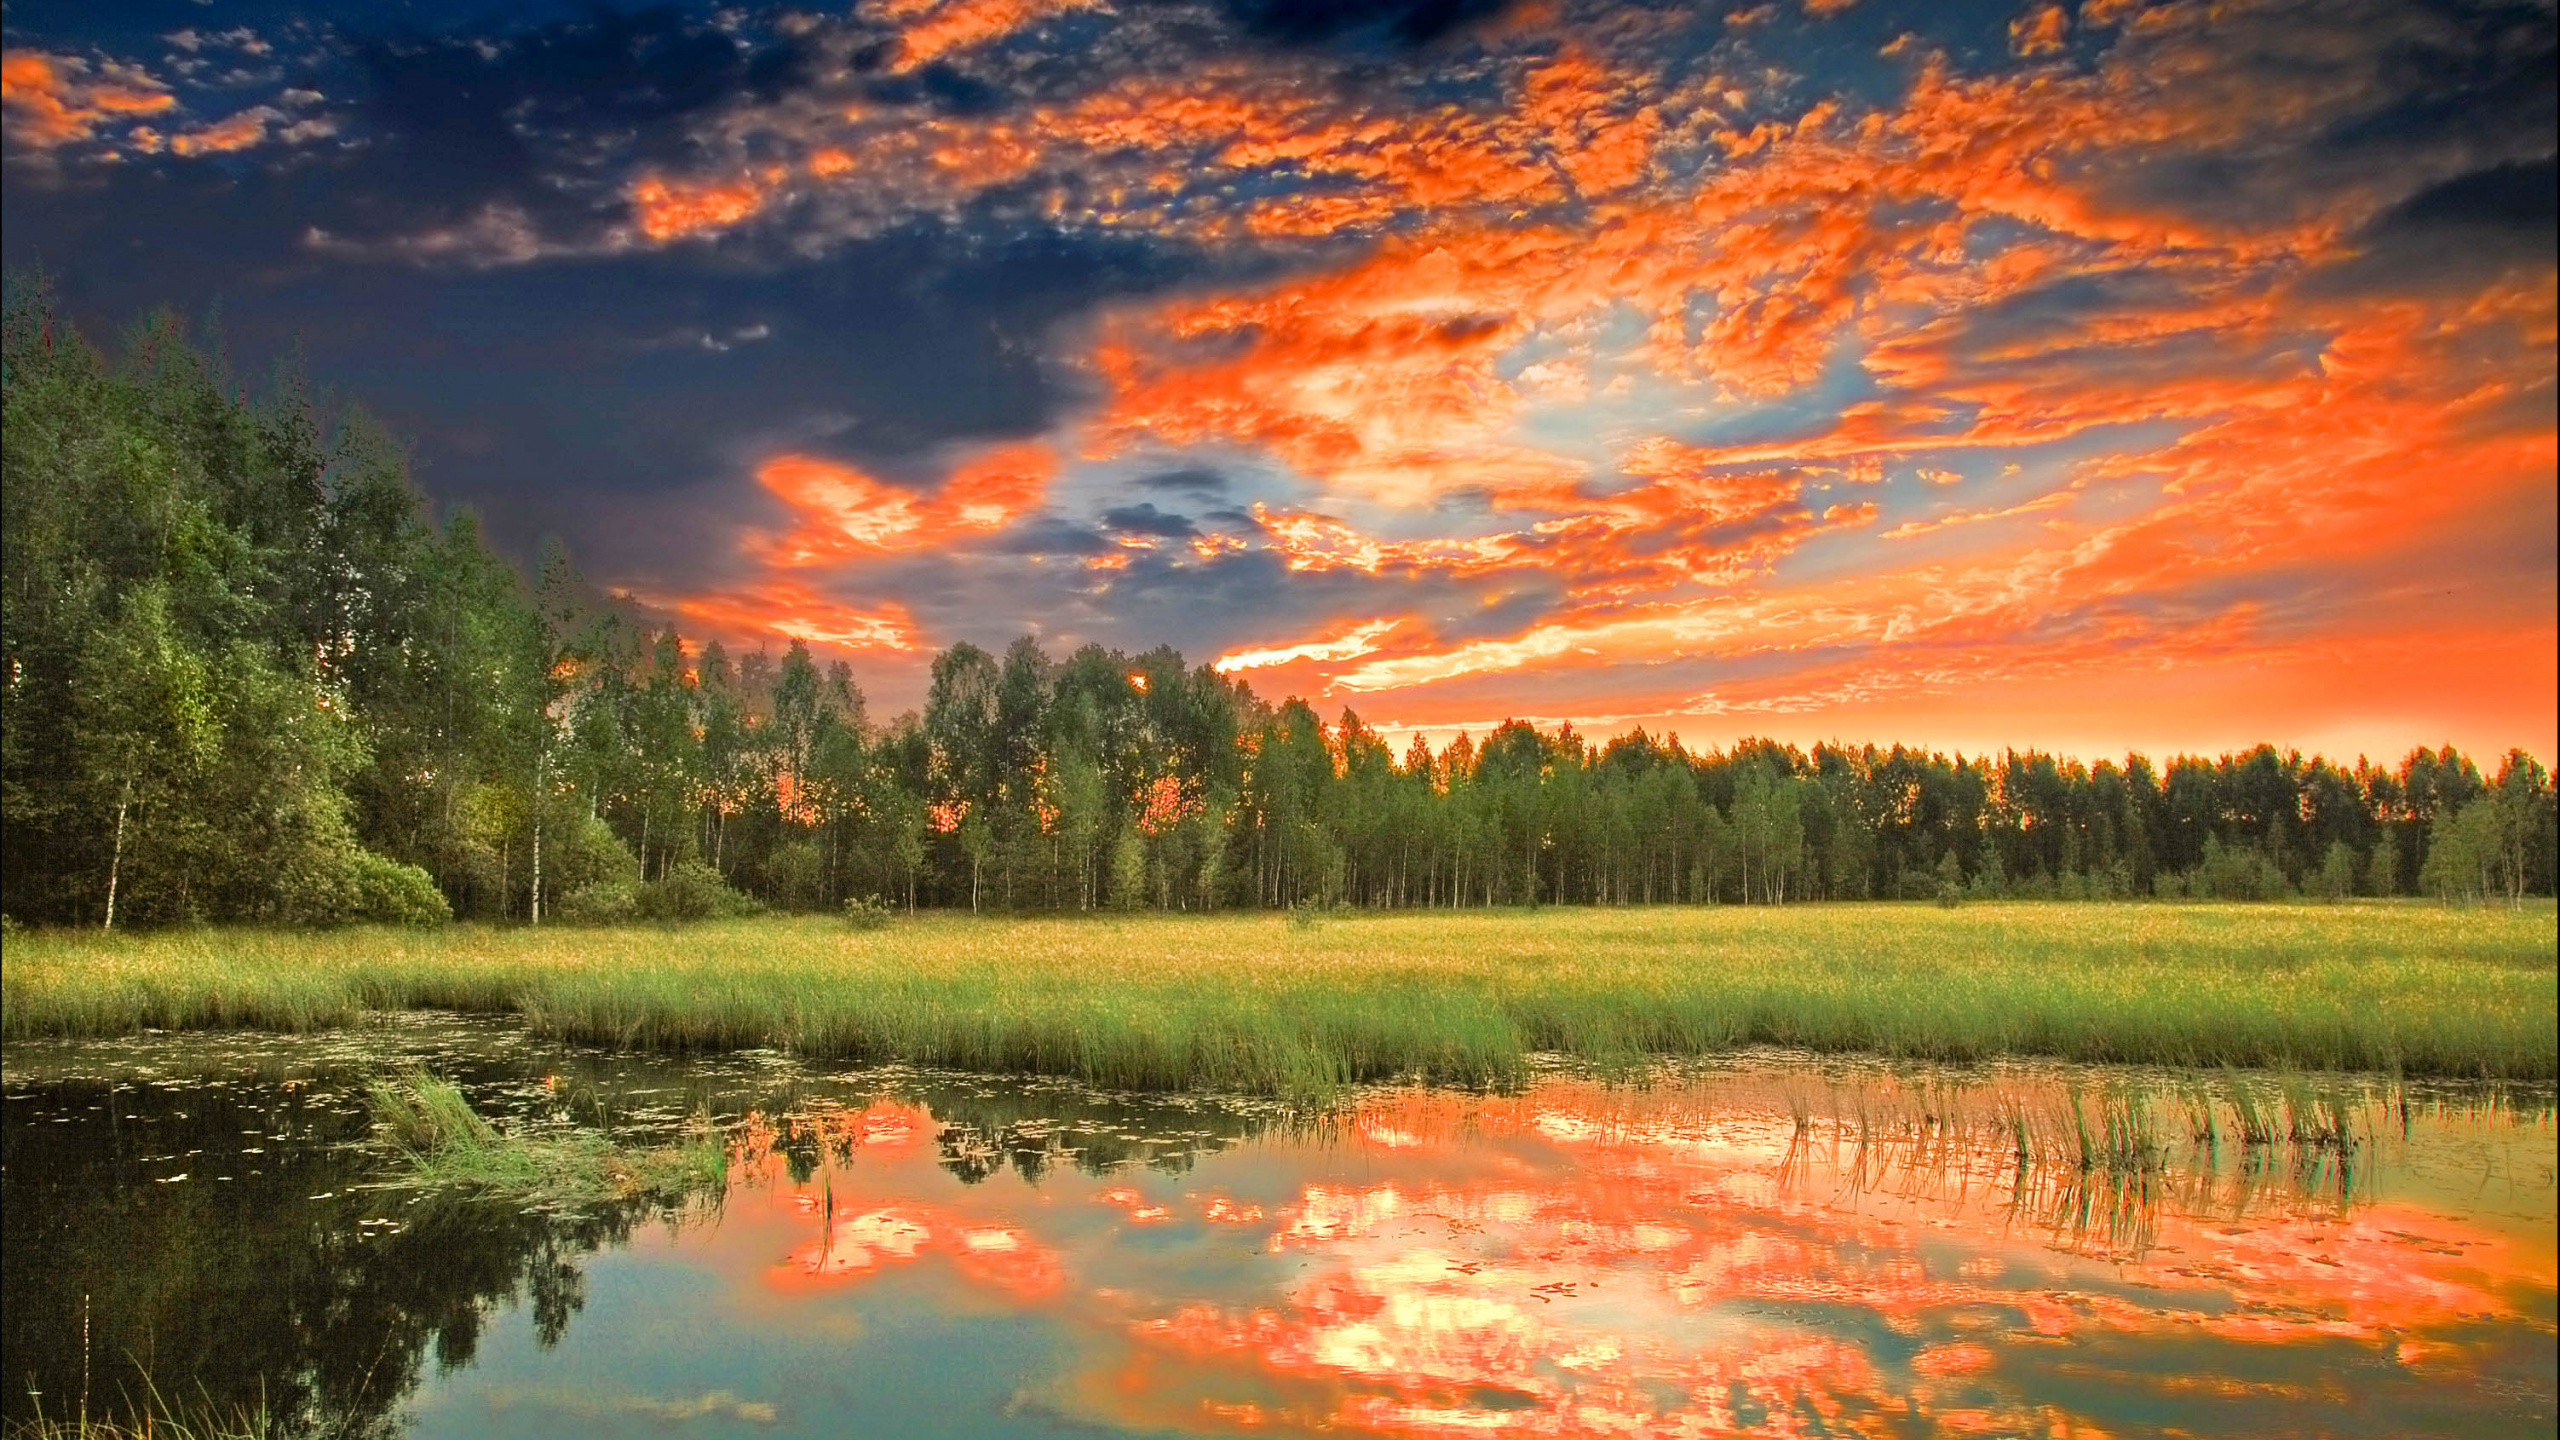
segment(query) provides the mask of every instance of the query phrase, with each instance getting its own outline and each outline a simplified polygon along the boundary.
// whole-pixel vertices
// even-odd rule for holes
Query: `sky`
[[[412,439],[418,481],[522,558],[557,534],[590,580],[688,634],[849,660],[880,714],[917,702],[932,652],[950,643],[1157,646],[1388,731],[1482,729],[1508,717],[1616,731],[2163,755],[2258,743],[2394,759],[2416,743],[2560,753],[2560,481],[2555,481],[2555,8],[2549,3],[1622,4],[1529,0],[870,0],[826,9],[10,0],[5,9],[5,263],[45,269],[83,326],[105,339],[154,304],[208,318],[244,370],[289,354]]]

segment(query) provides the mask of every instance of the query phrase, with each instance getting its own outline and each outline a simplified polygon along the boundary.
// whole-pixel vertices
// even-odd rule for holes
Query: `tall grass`
[[[313,1028],[357,1023],[368,1010],[431,1007],[522,1014],[538,1034],[667,1050],[783,1046],[816,1057],[1063,1075],[1122,1089],[1212,1088],[1307,1097],[1399,1074],[1452,1083],[1514,1082],[1538,1050],[1608,1061],[1762,1044],[1952,1060],[2008,1055],[2203,1066],[2341,1069],[2548,1081],[2560,1072],[2553,907],[2463,910],[2376,903],[2344,906],[1999,905],[1587,910],[1364,916],[1300,928],[1275,915],[989,920],[944,915],[862,932],[833,919],[731,921],[689,929],[209,930],[120,937],[58,933],[13,936],[0,980],[0,1036],[113,1035],[151,1027]]]
[[[0,1425],[0,1440],[273,1440],[288,1433],[283,1425],[262,1410],[205,1404],[193,1407],[167,1402],[154,1391],[138,1414],[113,1418],[52,1417],[41,1414]]]

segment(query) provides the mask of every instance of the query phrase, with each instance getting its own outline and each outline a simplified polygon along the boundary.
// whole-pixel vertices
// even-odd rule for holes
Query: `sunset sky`
[[[44,269],[101,339],[155,302],[209,314],[245,370],[289,351],[414,440],[421,485],[480,511],[514,554],[557,532],[590,578],[697,636],[809,643],[854,665],[879,714],[917,703],[925,660],[951,642],[1158,645],[1389,730],[1483,728],[1508,716],[1725,743],[1739,735],[2161,754],[2274,742],[2393,759],[2417,742],[2555,753],[2555,15],[2551,4],[1940,4],[1798,0],[1728,7],[1443,0],[865,0],[849,9],[8,3],[4,258]]]

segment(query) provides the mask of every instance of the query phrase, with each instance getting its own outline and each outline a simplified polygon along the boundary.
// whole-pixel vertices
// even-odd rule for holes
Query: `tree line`
[[[847,665],[691,642],[597,595],[551,543],[529,583],[487,543],[467,510],[434,517],[393,438],[358,409],[328,406],[290,367],[255,395],[165,313],[136,326],[111,362],[65,323],[41,281],[12,281],[5,312],[5,577],[0,577],[0,809],[8,855],[0,905],[13,920],[114,926],[189,921],[592,921],[879,903],[998,910],[1424,907],[1898,899],[2525,895],[2555,888],[2552,776],[2520,750],[2489,774],[2450,747],[2352,767],[2267,746],[2217,758],[2080,762],[2031,751],[1985,756],[1753,740],[1707,751],[1639,731],[1603,741],[1515,722],[1435,748],[1418,735],[1399,751],[1348,708],[1330,721],[1162,647],[1134,656],[1092,645],[1055,657],[1026,635],[997,655],[964,642],[936,655],[922,711],[875,722]]]

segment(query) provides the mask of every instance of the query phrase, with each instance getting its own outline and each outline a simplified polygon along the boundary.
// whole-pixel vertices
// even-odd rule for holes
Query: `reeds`
[[[0,1440],[270,1440],[287,1432],[262,1406],[224,1405],[207,1400],[195,1405],[175,1404],[163,1396],[147,1374],[143,1374],[140,1404],[128,1404],[110,1416],[90,1417],[85,1395],[76,1414],[59,1418],[44,1414],[40,1402],[32,1416],[0,1425]]]
[[[2097,1093],[2071,1079],[2036,1081],[1995,1073],[1976,1082],[1865,1091],[1821,1114],[1791,1090],[1783,1102],[1793,1133],[1781,1176],[1808,1176],[1815,1153],[1831,1152],[1830,1171],[1855,1191],[1933,1193],[1949,1184],[1994,1186],[2006,1193],[2001,1206],[2013,1220],[2119,1256],[2148,1249],[2164,1203],[2189,1213],[2240,1216],[2271,1202],[2293,1209],[2312,1203],[2345,1212],[2369,1182],[2384,1143],[2407,1124],[2408,1094],[2400,1082],[2350,1076],[2227,1072],[2219,1083],[2136,1076]],[[2497,1113],[2492,1093],[2474,1100],[2480,1114]]]
[[[2553,909],[2459,911],[2375,903],[2345,906],[1882,905],[1333,916],[1312,929],[1271,914],[1014,919],[924,918],[861,934],[830,918],[738,920],[685,930],[189,931],[118,937],[60,933],[12,936],[0,989],[0,1034],[10,1038],[221,1026],[297,1030],[358,1023],[369,1010],[427,1008],[522,1014],[538,1034],[671,1051],[780,1045],[811,1057],[1067,1076],[1114,1089],[1221,1089],[1304,1098],[1391,1077],[1468,1085],[1517,1083],[1539,1051],[1615,1062],[1760,1044],[1951,1061],[1998,1057],[2548,1080],[2560,1073]],[[2269,1127],[2321,1124],[2275,1100],[2232,1117],[2244,1141]]]

